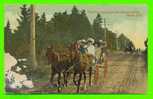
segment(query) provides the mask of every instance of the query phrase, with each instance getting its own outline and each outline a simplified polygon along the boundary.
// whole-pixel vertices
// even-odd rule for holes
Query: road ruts
[[[128,65],[128,69],[126,73],[125,72],[125,76],[122,80],[117,90],[116,89],[117,92],[115,93],[127,93],[127,91],[131,85],[132,86],[136,81],[135,74],[137,72],[135,72],[137,69],[135,66],[137,62],[140,58],[137,59],[136,55],[135,57],[134,55],[135,61],[128,61],[131,63]]]
[[[135,58],[133,62],[132,60],[128,67],[128,69],[124,77],[119,86],[115,91],[115,93],[146,93],[144,92],[145,88],[144,90],[145,87],[140,87],[143,85],[143,81],[147,80],[145,78],[145,76],[142,76],[145,74],[144,70],[143,66],[144,68],[144,64],[143,60],[144,61],[142,57],[142,55],[136,55],[134,56]],[[136,76],[138,75],[138,72],[140,76]],[[143,86],[146,86],[146,82],[145,85]]]
[[[103,86],[102,90],[104,90],[104,93],[114,93],[117,88],[118,90],[119,85],[118,82],[121,82],[124,76],[128,69],[129,62],[135,59],[134,55],[124,54],[118,54],[120,55],[116,54],[114,55],[113,53],[112,55],[107,58],[110,59],[111,56],[112,60],[109,60],[108,61],[108,75],[107,79],[103,79],[102,77],[101,81],[104,82],[105,82],[105,83],[99,85],[99,86],[101,85],[102,88]],[[101,74],[102,75],[103,75],[102,71]]]
[[[94,88],[90,89],[90,93],[91,92],[98,93],[144,93],[146,88],[146,83],[143,83],[143,81],[146,81],[146,75],[144,67],[145,63],[142,55],[134,54],[118,53],[108,54],[108,76],[105,80],[103,77],[103,69],[100,69],[99,85],[95,85],[97,89],[93,90],[95,91],[91,91]]]

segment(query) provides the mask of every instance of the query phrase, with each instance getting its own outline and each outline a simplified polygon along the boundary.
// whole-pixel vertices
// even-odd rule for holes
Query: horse
[[[77,48],[78,47],[73,45],[75,45],[75,43],[71,43],[69,47],[65,47],[63,51],[62,49],[62,52],[58,51],[55,51],[55,48],[52,46],[48,47],[46,53],[46,55],[48,59],[48,64],[49,64],[53,65],[51,66],[51,70],[52,72],[51,73],[50,82],[52,85],[55,74],[58,74],[58,92],[60,92],[59,88],[60,90],[61,80],[61,74],[63,74],[64,81],[64,85],[67,86],[68,81],[68,77],[71,71],[70,70],[72,69],[74,62],[75,64],[77,60],[76,56],[77,58],[77,53],[79,53],[75,51],[77,50],[72,50]]]
[[[52,84],[54,79],[55,74],[58,74],[58,92],[61,92],[61,75],[63,72],[64,80],[64,84],[67,85],[67,75],[66,71],[72,66],[72,61],[71,61],[73,57],[72,56],[70,52],[69,51],[65,51],[61,52],[55,51],[53,47],[48,47],[46,53],[46,55],[48,59],[48,64],[51,64],[51,69],[52,73],[51,71],[50,83]]]
[[[74,65],[74,70],[73,81],[74,83],[77,87],[77,93],[79,93],[80,89],[81,82],[82,78],[82,75],[84,75],[84,90],[86,87],[86,70],[90,70],[88,71],[91,72],[90,69],[92,62],[91,64],[93,57],[93,56],[86,54],[80,54],[78,58],[79,58],[79,61],[75,64]],[[79,78],[77,82],[76,80],[76,75],[79,74]],[[90,81],[91,79],[91,73],[89,73],[89,82],[92,82]]]
[[[75,57],[75,61],[73,61],[73,70],[74,72],[73,77],[73,81],[77,88],[77,91],[75,92],[79,93],[80,91],[80,87],[82,78],[82,74],[84,77],[84,90],[86,87],[86,70],[89,70],[89,85],[91,85],[91,81],[92,67],[91,68],[92,61],[94,57],[92,55],[85,53],[84,54],[79,52],[78,49],[79,51],[77,43],[74,43],[71,47],[71,48],[75,54],[74,53]],[[78,73],[79,77],[79,78],[76,82],[76,77]]]

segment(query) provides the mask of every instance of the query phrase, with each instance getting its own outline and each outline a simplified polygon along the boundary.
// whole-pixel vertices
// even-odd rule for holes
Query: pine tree
[[[73,6],[72,11],[71,9],[70,20],[70,33],[73,34],[73,38],[76,39],[80,39],[81,38],[80,27],[80,25],[83,23],[80,23],[81,18],[80,17],[80,13],[76,6]]]
[[[79,15],[79,11],[76,6],[73,6],[72,11],[72,15]]]
[[[92,32],[92,27],[86,14],[85,10],[79,11],[75,5],[72,9],[72,13],[70,15],[70,32],[72,33],[75,40],[85,38],[87,38],[87,36],[92,36],[93,30]]]
[[[109,30],[107,30],[107,48],[114,50],[116,49],[116,34]]]
[[[102,19],[100,14],[98,13],[96,17],[93,22],[93,29],[95,38],[102,39],[104,39],[104,32],[101,26],[102,24]]]
[[[37,14],[35,21],[36,19],[36,38],[37,36],[36,40],[37,54],[41,54],[41,50],[44,48],[47,36],[48,36],[46,28],[47,21],[46,20],[46,15],[43,11],[43,14],[39,17]]]
[[[30,18],[29,20],[30,16],[30,12],[31,13],[29,8],[25,5],[24,5],[20,7],[20,11],[21,11],[19,18],[17,18],[18,24],[18,26],[16,30],[14,31],[15,33],[13,38],[15,39],[14,43],[13,47],[14,46],[15,53],[16,57],[20,57],[23,56],[21,57],[29,56],[29,52],[30,54],[29,50],[30,36]]]
[[[4,44],[5,48],[4,46],[6,52],[11,52],[11,47],[12,49],[11,45],[12,41],[11,43],[12,39],[12,34],[13,36],[12,31],[10,26],[10,22],[8,20],[7,23],[4,29]]]
[[[82,29],[80,29],[84,37],[88,37],[86,36],[91,37],[93,37],[93,32],[92,27],[88,18],[85,10],[82,10],[81,13],[81,18],[80,16],[81,21],[79,21],[83,24],[80,24],[80,28]]]

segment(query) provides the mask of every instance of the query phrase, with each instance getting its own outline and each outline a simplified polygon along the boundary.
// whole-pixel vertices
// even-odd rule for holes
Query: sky
[[[76,4],[75,6],[80,10],[85,10],[91,24],[93,23],[93,19],[96,17],[97,13],[100,13],[101,17],[106,19],[107,27],[110,30],[114,32],[118,35],[122,33],[124,34],[132,40],[137,48],[145,49],[144,42],[147,37],[147,32],[148,32],[147,28],[148,26],[147,19],[147,6],[145,5],[105,5],[101,5],[85,4],[87,5],[80,4]],[[36,11],[40,16],[44,11],[46,14],[47,20],[50,20],[55,12],[62,12],[66,11],[71,14],[71,10],[74,5],[71,4],[57,4],[59,5],[53,4],[49,4],[51,5],[46,4],[42,4],[40,5],[35,5],[36,7]],[[20,16],[20,6],[22,5],[16,5],[11,4],[13,5],[5,5],[5,26],[8,19],[9,20],[11,24],[11,28],[15,29],[18,24],[16,19]]]

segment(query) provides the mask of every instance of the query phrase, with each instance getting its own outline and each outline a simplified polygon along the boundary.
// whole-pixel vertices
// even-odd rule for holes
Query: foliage
[[[5,27],[4,28],[4,33],[5,31],[4,38],[5,42],[4,40],[5,45],[4,43],[5,49],[6,52],[10,52],[12,48],[11,47],[12,36],[13,36],[11,27],[10,26],[10,22],[8,20],[7,23]]]

